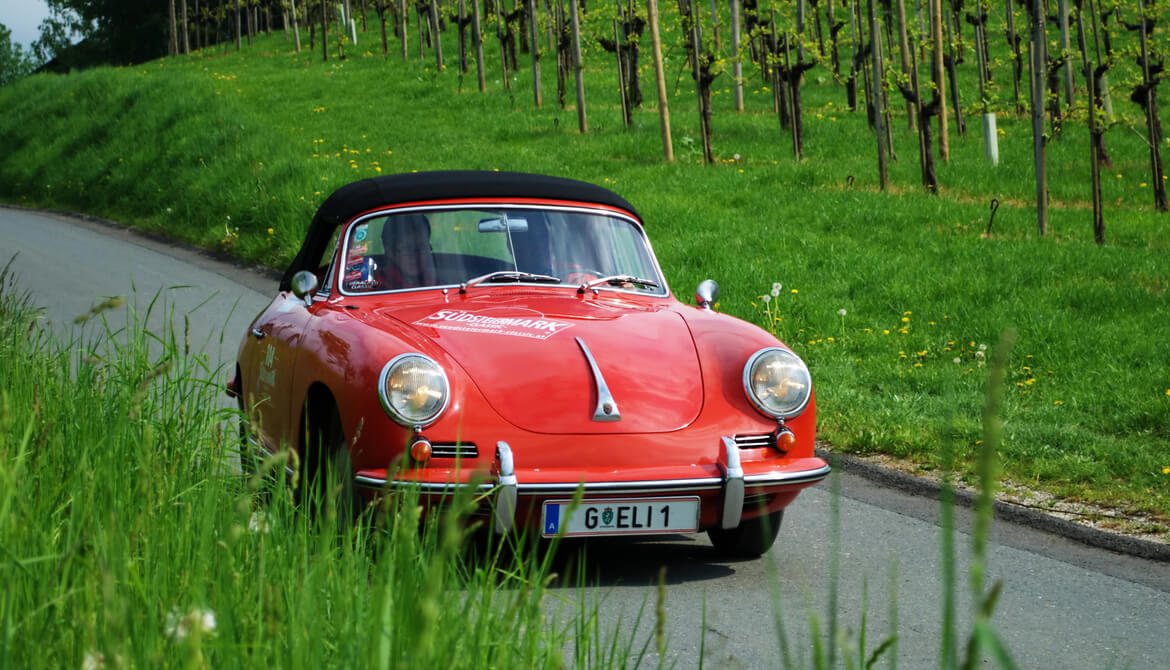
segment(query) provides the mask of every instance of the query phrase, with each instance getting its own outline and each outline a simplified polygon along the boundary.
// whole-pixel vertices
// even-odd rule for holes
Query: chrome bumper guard
[[[732,529],[738,527],[742,516],[745,486],[743,470],[741,464],[739,450],[733,439],[725,436],[721,438],[723,449],[718,464],[720,469],[723,473],[723,488],[724,492],[723,507],[721,517],[721,528],[726,529]]]
[[[722,437],[720,453],[717,462],[722,476],[671,480],[574,483],[519,483],[516,476],[513,455],[510,447],[504,440],[496,443],[496,483],[479,483],[478,490],[485,492],[494,491],[493,530],[500,535],[512,530],[519,495],[573,495],[582,485],[587,493],[626,494],[712,490],[722,490],[723,496],[720,524],[723,529],[733,529],[741,523],[746,487],[788,484],[811,484],[823,479],[831,472],[828,465],[805,471],[745,475],[741,463],[739,449],[731,437]],[[357,476],[356,483],[361,486],[372,488],[417,486],[423,493],[438,494],[450,492],[453,485],[444,483],[418,483],[405,480],[386,480]]]

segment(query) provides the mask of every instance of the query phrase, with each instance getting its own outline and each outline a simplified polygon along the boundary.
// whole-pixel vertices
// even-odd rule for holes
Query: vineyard
[[[1106,133],[1117,126],[1145,136],[1151,204],[1161,213],[1169,209],[1161,151],[1170,144],[1162,132],[1157,94],[1167,52],[1167,4],[1105,0],[977,2],[918,0],[909,8],[904,0],[787,1],[731,0],[726,4],[680,0],[660,10],[655,0],[643,7],[630,0],[588,5],[572,0],[451,0],[310,2],[226,2],[193,10],[182,0],[179,23],[172,19],[172,52],[213,44],[238,50],[261,30],[272,32],[274,23],[296,42],[296,51],[318,49],[322,60],[343,59],[361,43],[403,59],[432,60],[438,73],[455,68],[460,91],[473,70],[479,92],[486,91],[489,77],[511,89],[513,80],[527,78],[534,108],[545,104],[543,67],[555,70],[554,105],[576,107],[578,132],[589,133],[584,54],[592,50],[591,69],[597,69],[601,51],[611,54],[610,75],[618,85],[603,105],[619,104],[624,126],[634,123],[634,111],[655,102],[661,124],[663,159],[674,160],[668,89],[678,94],[684,70],[697,112],[703,162],[716,163],[714,97],[731,94],[733,114],[746,112],[745,91],[765,92],[776,122],[777,141],[790,141],[794,160],[806,156],[807,87],[828,85],[837,92],[839,113],[866,117],[873,170],[880,190],[890,187],[889,161],[916,155],[922,189],[931,194],[943,189],[936,164],[950,162],[952,137],[980,136],[988,164],[999,164],[999,119],[1030,120],[1037,232],[1047,233],[1049,143],[1083,142],[1096,243],[1106,242],[1101,171],[1114,165]],[[1067,141],[1065,127],[1082,125],[1086,136]],[[911,143],[894,133],[896,125],[913,134]],[[656,92],[653,102],[645,98],[644,82]],[[485,59],[485,50],[499,52],[494,64]]]

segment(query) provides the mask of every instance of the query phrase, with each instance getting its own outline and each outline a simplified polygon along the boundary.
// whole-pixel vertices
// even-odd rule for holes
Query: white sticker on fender
[[[535,316],[520,315],[506,316],[496,316],[463,310],[443,309],[414,322],[414,325],[467,332],[496,334],[544,340],[571,327],[572,323],[546,318],[537,312]]]

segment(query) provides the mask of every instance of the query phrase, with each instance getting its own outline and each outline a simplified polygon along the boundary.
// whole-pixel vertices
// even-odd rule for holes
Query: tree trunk
[[[237,52],[241,50],[242,46],[241,29],[241,11],[240,0],[236,0],[235,22],[236,34],[236,48]]]
[[[905,6],[904,0],[896,0],[896,15],[898,26],[899,46],[902,75],[907,76],[910,71],[910,53]],[[907,128],[912,131],[916,128],[916,106],[911,100],[906,100]]]

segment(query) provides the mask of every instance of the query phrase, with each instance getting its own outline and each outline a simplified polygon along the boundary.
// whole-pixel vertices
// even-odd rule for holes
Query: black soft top
[[[316,265],[330,242],[337,227],[363,213],[380,207],[413,202],[465,198],[534,198],[573,201],[612,206],[638,216],[637,212],[626,200],[609,190],[592,184],[572,179],[524,173],[488,171],[432,171],[400,174],[369,178],[343,186],[330,195],[322,204],[312,220],[301,248],[282,278],[279,290],[290,290],[292,275],[301,270],[317,271]]]

